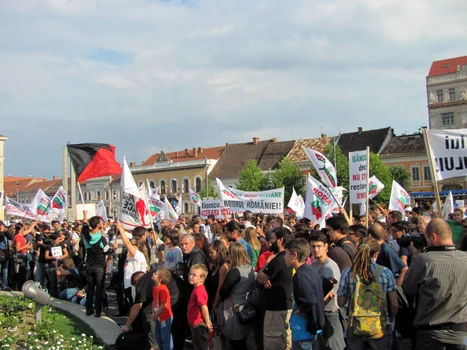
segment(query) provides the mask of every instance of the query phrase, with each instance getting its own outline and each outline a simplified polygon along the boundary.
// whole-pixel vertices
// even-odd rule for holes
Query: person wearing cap
[[[405,221],[410,221],[410,219],[412,216],[412,210],[413,210],[411,206],[407,206],[405,209]]]
[[[10,257],[10,253],[9,244],[8,240],[13,240],[13,237],[8,230],[5,225],[3,221],[0,221],[0,249],[1,253],[0,258],[0,262],[2,278],[1,279],[0,290],[8,291],[12,290],[8,286],[8,270]]]

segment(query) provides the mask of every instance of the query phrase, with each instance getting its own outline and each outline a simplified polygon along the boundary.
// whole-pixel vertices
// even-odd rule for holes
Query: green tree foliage
[[[261,191],[264,184],[264,176],[261,169],[257,164],[257,162],[255,159],[251,159],[245,167],[239,173],[239,180],[237,184],[237,189],[244,191]]]
[[[277,188],[284,187],[284,205],[288,204],[294,188],[299,195],[304,191],[305,183],[305,177],[301,174],[300,169],[297,165],[293,164],[291,160],[286,157],[280,162],[278,167],[271,177],[273,188]]]
[[[348,189],[349,187],[349,168],[348,155],[344,155],[341,150],[339,146],[336,146],[336,157],[337,169],[336,167],[337,182],[338,186],[342,186]],[[324,148],[323,154],[336,166],[334,163],[334,148],[332,142]],[[320,182],[320,178],[315,176]]]
[[[203,184],[202,189],[199,194],[200,197],[203,198],[209,197],[218,198],[218,194],[215,188],[211,179],[209,179],[208,182],[208,195],[206,195],[206,187],[205,183]]]
[[[411,185],[411,175],[409,171],[403,166],[401,165],[396,165],[398,166],[393,166],[389,167],[389,170],[391,174],[393,179],[398,183],[405,189],[409,192]]]
[[[385,188],[373,199],[377,202],[381,202],[388,203],[390,198],[392,186],[392,182],[393,178],[390,171],[388,167],[385,166],[381,159],[380,160],[378,155],[374,153],[370,153],[370,177],[374,175],[385,185]]]

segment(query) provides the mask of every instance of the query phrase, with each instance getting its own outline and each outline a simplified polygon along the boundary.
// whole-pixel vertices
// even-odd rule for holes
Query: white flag
[[[101,217],[105,223],[106,221],[107,223],[108,219],[106,210],[103,200],[101,200],[96,203],[96,215]]]
[[[182,208],[183,204],[182,199],[182,195],[180,194],[177,205],[176,204],[175,210],[178,216],[180,216],[182,213]]]
[[[132,195],[136,197],[140,197],[138,186],[137,186],[130,169],[126,161],[126,158],[124,157],[122,173],[121,178],[121,188],[122,194],[127,193]]]
[[[299,197],[296,193],[294,188],[293,187],[293,192],[288,204],[288,207],[295,211],[297,216],[299,219],[303,218],[305,209],[305,204],[303,199],[301,195]]]
[[[42,189],[39,189],[34,198],[31,205],[31,210],[34,215],[35,215],[43,221],[48,222],[50,221],[48,217],[49,214],[51,210],[52,202],[50,198],[46,195]]]
[[[445,199],[444,206],[443,204],[442,214],[444,219],[447,220],[449,219],[449,214],[453,213],[454,209],[454,202],[452,192],[450,191],[448,195]]]
[[[151,227],[152,218],[150,213],[144,182],[140,189],[137,186],[129,168],[125,158],[124,157],[124,162],[121,179],[122,201],[119,219],[124,229],[131,230],[138,226]]]
[[[313,166],[323,182],[326,185],[333,188],[337,186],[337,180],[336,171],[334,165],[321,153],[317,151],[301,146],[310,160]]]
[[[410,197],[406,190],[395,181],[393,179],[391,195],[389,206],[389,210],[393,210],[401,212],[403,215],[405,212],[405,206],[410,204]]]
[[[65,216],[67,205],[67,196],[65,191],[63,187],[61,185],[59,188],[52,199],[52,208],[50,213],[49,214],[49,218],[51,221],[53,216],[55,218],[60,221],[64,221],[63,220]]]
[[[164,201],[166,209],[166,214],[165,218],[173,222],[179,221],[178,220],[179,216],[171,204],[168,200],[166,196],[164,199]]]
[[[189,188],[190,202],[191,203],[200,207],[201,207],[201,199],[199,195],[195,192],[190,189],[192,188]]]
[[[317,180],[310,175],[308,175],[307,182],[307,191],[305,205],[305,217],[313,222],[318,224],[323,228],[325,224],[325,219],[330,215],[332,211],[338,204],[334,199],[328,188],[327,188]]]
[[[370,199],[372,199],[382,191],[385,187],[385,186],[380,180],[375,177],[377,176],[372,176],[369,180],[369,187],[368,194]]]

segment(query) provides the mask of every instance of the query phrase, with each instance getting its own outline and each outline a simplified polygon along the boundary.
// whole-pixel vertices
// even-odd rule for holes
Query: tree
[[[374,175],[385,185],[385,188],[373,199],[377,202],[381,202],[388,203],[390,199],[391,192],[392,186],[392,180],[393,178],[389,169],[384,164],[377,154],[370,152],[370,177]]]
[[[411,185],[411,175],[410,173],[405,167],[401,165],[396,165],[398,166],[393,166],[389,167],[389,170],[393,179],[403,187],[404,189],[409,190],[409,189]]]
[[[293,164],[291,160],[286,156],[279,164],[278,168],[276,170],[271,176],[273,188],[277,188],[284,187],[284,205],[287,205],[293,192],[293,188],[295,188],[296,192],[301,194],[304,189],[305,185],[305,177],[301,174],[300,169],[297,165]]]
[[[244,191],[261,191],[262,187],[264,184],[264,176],[261,169],[257,164],[257,162],[255,159],[251,159],[245,167],[244,169],[239,172],[239,180],[237,184],[237,189]]]
[[[342,186],[348,189],[349,187],[349,167],[348,154],[347,156],[343,154],[339,146],[336,146],[336,156],[337,168],[334,162],[334,149],[333,144],[328,144],[324,149],[323,153],[334,165],[336,169],[337,181],[338,186]],[[319,178],[316,179],[320,180]]]
[[[200,198],[204,198],[209,197],[217,198],[218,196],[218,194],[215,187],[214,187],[211,179],[209,179],[208,182],[208,195],[206,195],[206,190],[205,183],[202,187],[202,189],[199,194]]]

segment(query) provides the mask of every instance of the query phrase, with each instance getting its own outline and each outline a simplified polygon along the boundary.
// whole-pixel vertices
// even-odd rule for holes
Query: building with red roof
[[[445,59],[433,62],[426,78],[428,108],[430,129],[446,129],[467,128],[467,56]]]

